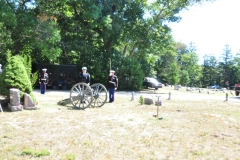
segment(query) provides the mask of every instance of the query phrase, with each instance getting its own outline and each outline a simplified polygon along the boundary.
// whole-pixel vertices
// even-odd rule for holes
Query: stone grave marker
[[[11,88],[10,91],[10,103],[8,103],[8,108],[12,111],[22,111],[23,107],[20,103],[20,93],[19,89],[13,88]]]
[[[37,109],[36,105],[34,103],[29,94],[25,93],[24,94],[24,103],[23,108],[27,110],[33,110]]]

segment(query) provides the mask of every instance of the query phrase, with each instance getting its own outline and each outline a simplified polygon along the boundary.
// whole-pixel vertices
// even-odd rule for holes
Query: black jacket
[[[117,76],[113,75],[114,76],[109,76],[108,79],[108,88],[117,88],[118,86],[118,80]]]

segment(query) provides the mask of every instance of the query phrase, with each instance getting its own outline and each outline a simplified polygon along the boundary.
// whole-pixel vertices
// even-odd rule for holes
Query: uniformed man
[[[110,75],[108,77],[108,83],[109,97],[109,101],[110,103],[114,102],[114,95],[115,91],[118,87],[118,79],[116,75],[115,76],[115,72],[114,70],[110,70]]]
[[[46,85],[47,85],[49,79],[48,74],[47,72],[46,74],[47,69],[45,68],[41,70],[43,71],[42,74],[39,74],[39,80],[40,86],[41,94],[45,94],[46,89]]]
[[[83,82],[89,85],[90,85],[90,79],[91,81],[90,75],[91,74],[87,73],[87,67],[82,67],[82,73],[80,73],[79,78],[79,82]]]

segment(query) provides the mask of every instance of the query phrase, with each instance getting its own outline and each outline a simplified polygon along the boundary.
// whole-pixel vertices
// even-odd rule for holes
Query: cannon
[[[81,109],[85,109],[89,107],[101,107],[106,103],[107,99],[107,90],[103,84],[97,83],[89,86],[88,84],[81,82],[74,85],[73,86],[70,91],[70,100],[74,108]]]

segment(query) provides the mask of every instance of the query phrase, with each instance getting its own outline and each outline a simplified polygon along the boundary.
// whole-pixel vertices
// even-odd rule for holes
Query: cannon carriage
[[[100,107],[104,105],[106,103],[107,99],[107,90],[103,84],[97,83],[89,86],[88,84],[82,82],[74,85],[73,86],[70,91],[70,99],[72,104],[74,108],[80,109],[84,109],[90,107]]]

